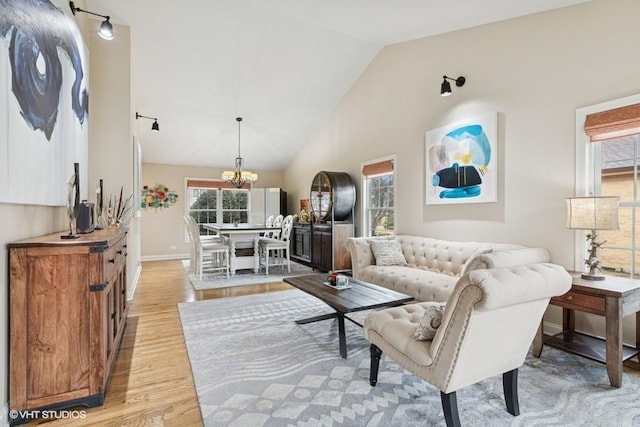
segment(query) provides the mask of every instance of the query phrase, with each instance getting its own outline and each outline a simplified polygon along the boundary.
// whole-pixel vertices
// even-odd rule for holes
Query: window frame
[[[190,205],[190,190],[194,188],[205,188],[209,190],[216,190],[216,220],[215,224],[224,224],[224,212],[235,211],[244,211],[244,209],[234,209],[232,210],[223,208],[223,195],[224,191],[241,191],[247,193],[247,222],[251,217],[251,192],[252,186],[247,186],[240,188],[230,187],[230,185],[224,181],[218,179],[202,178],[190,178],[186,177],[184,184],[184,192],[185,196],[184,201],[184,214],[189,216],[191,212]],[[207,183],[211,184],[211,187],[188,186],[190,181],[197,182]],[[185,242],[190,241],[186,229],[184,234]],[[206,211],[212,211],[210,209]]]
[[[576,110],[575,121],[575,181],[574,196],[582,196],[597,195],[601,194],[601,154],[600,144],[607,142],[593,143],[585,131],[585,124],[588,115],[600,113],[605,111],[640,103],[640,94],[630,96],[585,107]],[[574,271],[584,271],[584,259],[587,249],[587,243],[585,238],[587,231],[574,230]],[[632,254],[640,249],[640,245],[632,240],[631,245]],[[620,206],[630,206],[626,202]],[[634,258],[631,263],[636,263]]]
[[[360,168],[362,195],[363,194],[361,203],[362,213],[361,219],[362,235],[365,237],[373,237],[370,232],[371,228],[369,224],[369,191],[368,179],[362,172],[366,166],[389,161],[393,162],[393,170],[391,174],[393,177],[393,206],[392,208],[394,217],[393,230],[393,235],[397,235],[397,225],[398,221],[397,214],[397,155],[390,155],[387,156],[362,162]]]

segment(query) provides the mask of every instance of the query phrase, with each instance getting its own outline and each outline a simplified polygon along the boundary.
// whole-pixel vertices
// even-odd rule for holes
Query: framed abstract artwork
[[[66,181],[74,172],[74,162],[80,165],[80,191],[83,198],[87,197],[88,155],[88,54],[79,29],[66,1],[56,0],[34,1],[0,1],[0,154],[0,202],[8,203],[64,206],[66,201]]]
[[[497,152],[498,147],[497,134],[497,112],[491,112],[425,132],[425,205],[434,205],[497,202],[498,167]]]

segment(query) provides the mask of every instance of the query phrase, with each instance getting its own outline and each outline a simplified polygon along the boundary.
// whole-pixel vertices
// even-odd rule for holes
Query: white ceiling
[[[386,45],[584,2],[576,0],[311,0],[86,0],[86,10],[111,16],[113,23],[130,26],[132,39],[134,104],[140,114],[159,118],[160,133],[150,132],[152,121],[140,118],[136,124],[145,162],[231,168],[238,149],[237,116],[242,116],[241,147],[247,170],[281,170],[289,163],[381,49]]]

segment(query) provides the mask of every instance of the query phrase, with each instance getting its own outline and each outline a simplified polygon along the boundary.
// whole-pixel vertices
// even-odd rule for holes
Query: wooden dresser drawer
[[[574,291],[570,291],[565,294],[551,299],[551,304],[557,305],[570,308],[574,307],[580,310],[597,314],[604,314],[605,310],[605,298],[603,297],[580,293]]]

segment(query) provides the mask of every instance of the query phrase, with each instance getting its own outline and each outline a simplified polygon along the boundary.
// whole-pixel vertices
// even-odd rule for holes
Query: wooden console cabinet
[[[8,244],[9,258],[9,410],[60,409],[82,406],[89,407],[103,405],[108,380],[125,327],[127,313],[126,230],[108,229],[81,235],[78,239],[66,240],[59,238],[63,232]],[[27,420],[14,419],[11,424],[18,424]]]
[[[311,261],[311,224],[307,222],[308,223],[295,223],[293,224],[291,240],[291,253],[290,257],[296,261],[304,264],[309,265]]]

